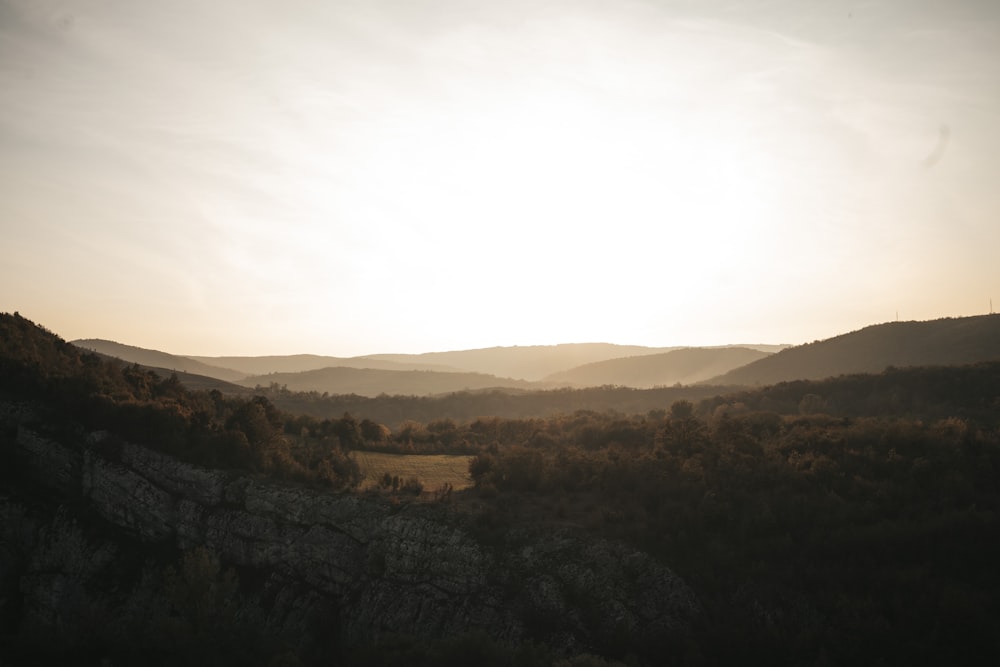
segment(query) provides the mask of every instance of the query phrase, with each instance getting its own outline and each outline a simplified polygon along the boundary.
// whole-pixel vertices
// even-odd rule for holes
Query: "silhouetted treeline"
[[[645,414],[684,399],[697,404],[699,414],[708,415],[722,405],[727,410],[764,410],[788,415],[808,411],[819,411],[840,416],[897,416],[944,417],[952,415],[982,418],[1000,409],[1000,362],[986,362],[970,366],[942,367],[887,368],[883,373],[848,375],[820,381],[792,381],[755,389],[701,386],[637,389],[625,387],[602,387],[524,392],[501,390],[456,393],[431,397],[381,395],[373,398],[354,395],[332,395],[315,392],[293,392],[275,384],[255,390],[286,412],[334,419],[347,412],[396,428],[407,422],[427,423],[447,418],[460,423],[487,416],[514,419],[537,418],[581,411],[613,411],[628,415]]]
[[[255,393],[265,396],[281,409],[296,414],[306,414],[320,419],[336,417],[346,412],[364,416],[394,429],[408,421],[425,423],[441,419],[463,422],[486,416],[515,419],[542,417],[585,410],[602,412],[612,410],[628,414],[641,414],[668,406],[678,400],[696,401],[719,394],[722,388],[702,386],[641,389],[608,386],[583,389],[564,389],[522,392],[504,389],[460,392],[437,396],[410,396],[382,395],[375,397],[324,394],[316,392],[292,392],[278,385],[256,387]]]
[[[915,419],[942,418],[957,416],[979,420],[995,420],[1000,410],[1000,360],[964,366],[889,368],[878,374],[852,374],[821,381],[804,381],[782,382],[772,386],[730,393],[702,403],[698,412],[706,415],[723,406],[740,409],[772,411],[784,414],[819,412],[846,417],[879,416],[911,417]]]

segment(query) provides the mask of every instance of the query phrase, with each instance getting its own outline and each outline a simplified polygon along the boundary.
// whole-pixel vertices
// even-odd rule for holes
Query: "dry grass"
[[[364,477],[361,485],[362,489],[377,487],[380,478],[386,473],[392,476],[399,476],[402,480],[415,477],[423,483],[425,492],[432,492],[450,483],[455,491],[472,486],[468,468],[470,456],[464,455],[419,455],[395,454],[361,451],[352,451],[350,455],[358,464]]]

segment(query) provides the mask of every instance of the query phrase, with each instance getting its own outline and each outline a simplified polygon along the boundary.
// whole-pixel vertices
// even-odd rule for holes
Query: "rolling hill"
[[[252,393],[252,388],[246,387],[214,377],[157,367],[147,366],[139,364],[142,369],[152,371],[163,378],[168,378],[174,374],[182,385],[189,390],[196,391],[211,391],[216,390],[226,395],[247,395]]]
[[[600,343],[502,347],[417,354],[381,354],[353,357],[341,357],[307,354],[260,356],[184,356],[98,339],[79,339],[72,344],[111,357],[167,373],[190,374],[240,384],[247,387],[277,383],[293,390],[303,386],[318,391],[355,393],[371,395],[401,391],[408,395],[430,395],[464,389],[507,388],[546,388],[554,386],[598,386],[608,384],[638,387],[692,383],[733,368],[734,362],[751,360],[755,351],[772,352],[786,347],[781,345],[754,345],[713,348],[658,348]],[[414,371],[427,372],[432,375],[399,377],[391,373],[409,373]],[[316,374],[334,368],[352,369],[336,374],[329,372]],[[607,362],[608,366],[582,369],[586,365]],[[450,373],[462,376],[446,380],[437,376]],[[427,387],[417,387],[416,378],[427,380]],[[193,379],[185,384],[205,385],[204,381]],[[726,349],[740,349],[744,352],[720,352]],[[678,356],[663,358],[673,352],[684,352]],[[314,373],[300,378],[293,377],[300,373]],[[384,371],[380,375],[361,371]],[[717,356],[718,363],[708,360]],[[644,362],[649,356],[657,359]]]
[[[242,372],[245,376],[262,375],[272,373],[295,373],[333,367],[346,367],[385,370],[423,370],[445,372],[452,372],[460,369],[439,364],[408,363],[369,357],[348,358],[307,354],[262,356],[232,356],[218,357],[190,356],[186,358],[210,365],[234,369]]]
[[[703,381],[757,360],[770,356],[769,352],[741,347],[720,348],[686,348],[663,353],[606,360],[583,365],[547,376],[546,381],[564,383],[577,387],[615,385],[642,388],[680,384],[691,384]]]
[[[600,343],[503,347],[418,354],[383,354],[346,358],[312,355],[252,357],[188,357],[96,339],[72,341],[77,346],[140,365],[234,382],[245,387],[282,385],[293,391],[313,391],[376,396],[380,394],[427,395],[488,388],[541,389],[561,385],[574,387],[616,385],[640,388],[698,383],[735,386],[752,386],[802,379],[822,379],[848,373],[879,373],[888,366],[956,365],[1000,359],[1000,314],[917,322],[890,322],[797,347],[752,345],[709,348],[657,348]]]
[[[955,365],[1000,359],[1000,314],[958,318],[949,318],[927,321],[892,322],[872,326],[828,339],[786,349],[708,380],[710,384],[749,386],[768,384],[800,379],[813,380],[853,373],[878,373],[889,367]]]
[[[99,339],[79,339],[70,342],[75,346],[128,362],[163,370],[188,373],[215,378],[231,382],[246,377],[247,373],[206,363],[186,357]]]
[[[236,383],[248,387],[277,385],[286,387],[290,391],[313,391],[334,394],[353,394],[372,397],[382,394],[427,396],[446,393],[493,388],[538,389],[548,388],[548,385],[478,373],[441,372],[433,371],[399,371],[345,367],[332,367],[323,369],[292,373],[277,373],[248,377]]]
[[[524,380],[541,380],[549,375],[585,364],[617,358],[662,353],[677,349],[677,347],[664,347],[660,348],[602,343],[580,343],[555,345],[496,347],[479,349],[415,354],[378,354],[355,358],[355,362],[370,359],[408,363],[440,364],[461,370]]]

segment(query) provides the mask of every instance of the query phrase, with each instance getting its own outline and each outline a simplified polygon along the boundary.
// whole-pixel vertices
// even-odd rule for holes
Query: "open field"
[[[385,473],[405,479],[415,477],[423,483],[425,492],[434,491],[449,482],[456,491],[472,486],[468,470],[470,457],[466,455],[422,455],[396,454],[361,451],[353,451],[350,455],[358,464],[364,477],[361,485],[362,489],[378,486],[378,481]]]

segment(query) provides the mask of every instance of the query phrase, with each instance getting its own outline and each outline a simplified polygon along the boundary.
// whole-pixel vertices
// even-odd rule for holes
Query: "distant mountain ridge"
[[[94,339],[72,341],[75,345],[140,365],[205,376],[249,387],[277,384],[295,390],[375,396],[396,393],[425,396],[442,393],[495,388],[530,389],[611,385],[641,388],[697,383],[734,386],[755,386],[794,380],[816,380],[852,373],[879,373],[889,366],[959,365],[1000,359],[1000,314],[916,322],[897,322],[875,325],[825,340],[795,347],[760,345],[724,346],[709,348],[657,348],[596,343],[544,346],[500,347],[419,354],[382,354],[348,358],[308,355],[256,357],[187,357]]]
[[[827,339],[789,348],[708,380],[709,384],[752,386],[796,380],[817,380],[851,373],[880,373],[888,366],[905,367],[913,366],[958,365],[1000,359],[1000,314],[924,321],[892,322],[875,325]]]
[[[565,383],[575,387],[614,385],[642,388],[701,382],[759,359],[770,356],[770,352],[741,347],[719,348],[685,348],[663,353],[606,360],[583,365],[547,376],[546,381]]]
[[[569,344],[499,347],[416,354],[377,354],[358,358],[411,363],[417,362],[441,364],[465,371],[477,372],[525,380],[541,380],[552,374],[585,364],[616,358],[662,353],[674,350],[679,347],[650,347],[604,343],[573,343]]]
[[[187,384],[207,385],[195,375],[250,387],[276,384],[294,390],[374,396],[385,393],[421,395],[496,388],[534,390],[564,386],[608,385],[646,387],[691,383],[728,370],[766,353],[733,346],[710,348],[655,348],[598,343],[502,347],[419,354],[387,354],[345,358],[307,354],[251,357],[247,356],[180,356],[99,339],[73,341],[80,347],[152,369],[189,375]],[[757,345],[756,349],[777,350],[785,346]],[[596,360],[579,365],[580,360]],[[426,374],[412,375],[415,370]]]

